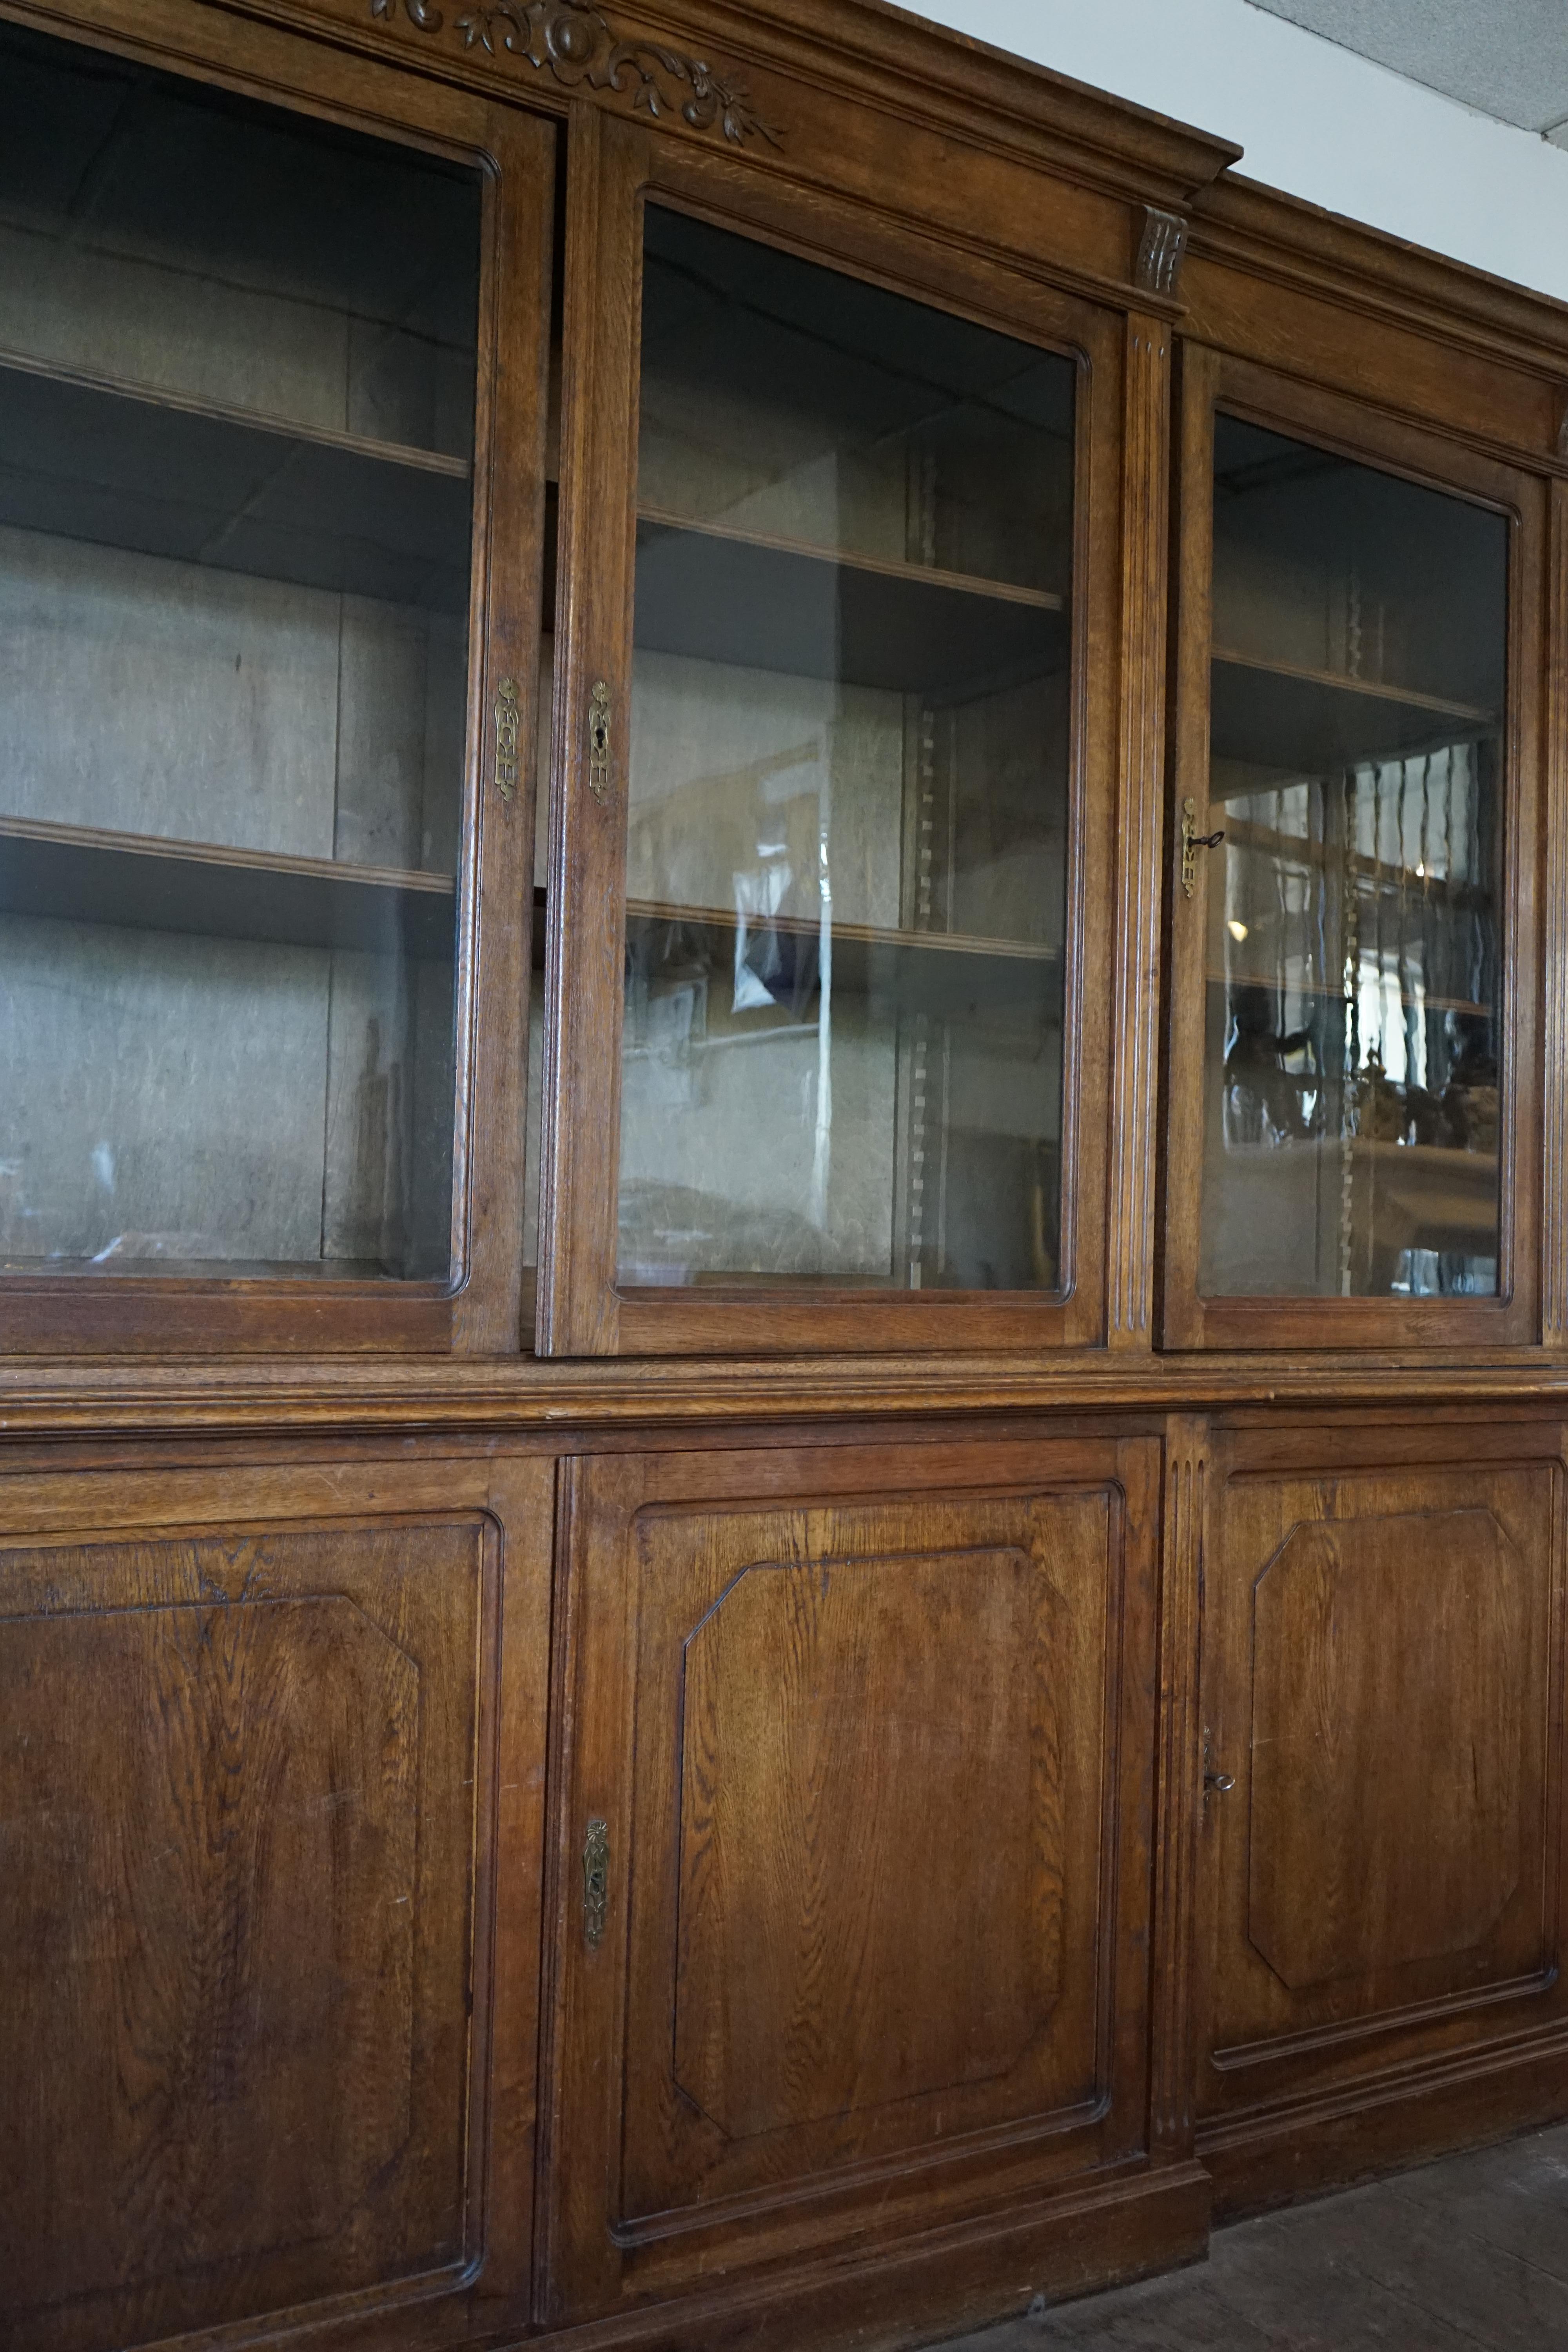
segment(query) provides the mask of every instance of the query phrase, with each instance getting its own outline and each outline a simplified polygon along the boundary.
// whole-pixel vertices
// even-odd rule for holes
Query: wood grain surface
[[[918,2192],[933,2219],[1010,2180],[1052,2182],[1144,2144],[1141,1996],[1112,1958],[1148,1901],[1131,1857],[1146,1849],[1152,1755],[1151,1447],[1043,1444],[601,1460],[577,1473],[570,1521],[576,1611],[563,1664],[564,1762],[551,2139],[578,2154],[549,2188],[547,2315],[563,2319],[694,2283],[707,2263],[833,2242],[875,2197],[889,2215]],[[612,1864],[604,1942],[584,1943],[579,1892],[584,1823],[607,1822]]]
[[[1446,1507],[1294,1527],[1255,1585],[1248,1938],[1292,1992],[1475,1949],[1494,1926],[1521,1880],[1522,1730],[1519,1664],[1528,1636],[1530,1565],[1490,1510],[1451,1502]]]
[[[1108,1335],[1112,1348],[1148,1348],[1152,1338],[1156,1175],[1159,1155],[1160,990],[1164,864],[1163,813],[1171,548],[1173,341],[1165,320],[1134,313],[1127,326],[1122,543],[1123,647],[1113,1026],[1114,1105],[1111,1142]]]
[[[515,2310],[526,2276],[533,1997],[529,1979],[491,1987],[496,1941],[512,1969],[537,1948],[537,1872],[526,1868],[543,1738],[540,1609],[549,1537],[549,1465],[522,1465],[494,1479],[450,1465],[433,1476],[401,1465],[332,1475],[92,1476],[0,1482],[0,1516],[11,1528],[73,1515],[102,1533],[0,1539],[0,1942],[7,1973],[0,2031],[0,2334],[21,2352],[105,2352],[302,2306],[338,2315],[377,2304],[394,2337],[400,2300],[481,2280],[457,2312]],[[502,1806],[524,1883],[497,1886],[493,1814],[500,1754],[521,1792]],[[500,1528],[510,1519],[517,1541],[500,1649]],[[523,2205],[484,2221],[486,2175]],[[507,2109],[489,2122],[491,2065]]]
[[[418,1846],[462,1820],[432,1784],[473,1754],[479,1530],[461,1526],[124,1543],[0,1555],[6,1591],[47,1581],[45,1607],[0,1625],[0,1722],[5,1723],[4,1813],[12,1829],[0,1941],[12,1956],[0,2063],[10,2113],[26,2119],[4,2140],[5,2278],[14,2318],[115,2294],[172,2326],[321,2294],[461,2263],[467,2249],[460,2155],[472,1827],[434,1868]]]
[[[1561,2032],[1559,1722],[1561,1496],[1554,1431],[1498,1428],[1455,1443],[1342,1433],[1330,1460],[1306,1432],[1222,1441],[1206,1586],[1203,1714],[1212,1742],[1211,1769],[1235,1783],[1211,1789],[1205,1810],[1206,2011],[1199,2081],[1200,2148],[1213,2119],[1270,2109],[1279,2119],[1395,2067],[1474,2067],[1482,2051]]]
[[[1063,1759],[1057,1681],[1072,1640],[1068,1604],[1043,1564],[1008,1549],[753,1563],[731,1585],[684,1643],[674,2081],[730,2141],[994,2078],[1015,2065],[1057,2002],[1062,1968]],[[1056,1540],[1104,1539],[1103,1504],[1063,1504]]]
[[[594,83],[484,12],[391,0],[0,0],[0,15],[482,169],[488,184],[458,935],[456,1255],[468,1286],[7,1276],[0,1313],[0,2340],[22,2352],[310,2341],[336,2352],[438,2352],[570,2328],[574,2352],[894,2347],[1200,2252],[1210,2209],[1272,2201],[1568,2107],[1568,1985],[1562,1969],[1563,1431],[1568,1391],[1562,632],[1568,328],[1560,308],[1222,173],[1235,150],[865,0],[646,0],[626,37],[705,58],[772,138],[637,105],[638,70]],[[1058,1299],[616,1295],[615,1199],[642,196],[1076,358],[1080,378],[1064,1282]],[[1511,514],[1504,1298],[1218,1304],[1198,1296],[1204,908],[1173,893],[1163,790],[1207,792],[1211,418],[1215,400]],[[520,1328],[534,800],[499,792],[494,698],[510,677],[533,743],[553,309],[563,376],[538,1330]],[[1552,2302],[1500,2260],[1483,2308],[1436,2227],[1423,2243],[1452,2332],[1487,2339]],[[1139,225],[1151,204],[1192,220],[1178,291],[1136,289]],[[603,675],[618,726],[605,802],[590,791],[584,720]],[[584,1935],[587,1822],[606,1824],[604,1935]],[[1391,2340],[1398,2293],[1373,2228],[1352,2242]],[[1161,509],[1174,446],[1175,540]]]

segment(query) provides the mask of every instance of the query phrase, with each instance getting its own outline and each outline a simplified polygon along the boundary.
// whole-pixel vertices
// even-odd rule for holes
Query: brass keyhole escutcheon
[[[607,1916],[609,1854],[607,1823],[603,1817],[594,1817],[587,1822],[583,1855],[584,1886],[584,1927],[585,1943],[595,1949],[603,1938]]]
[[[1195,831],[1196,816],[1195,801],[1191,795],[1184,798],[1181,834],[1181,885],[1189,900],[1194,895],[1196,877],[1196,851],[1200,848],[1211,848],[1222,843],[1226,837],[1223,829],[1205,835],[1199,835]]]
[[[588,723],[588,782],[595,798],[602,803],[606,800],[609,783],[612,735],[610,689],[606,681],[600,679],[594,685],[590,698]]]
[[[518,755],[520,716],[519,691],[514,678],[502,679],[497,694],[495,708],[496,749],[495,770],[497,788],[503,801],[510,802],[513,797],[518,779]]]

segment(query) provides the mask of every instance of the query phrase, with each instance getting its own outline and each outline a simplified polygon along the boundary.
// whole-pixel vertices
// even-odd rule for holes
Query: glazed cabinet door
[[[1484,2120],[1489,2075],[1502,2084],[1568,2060],[1568,1990],[1562,1974],[1562,1463],[1557,1426],[1488,1427],[1470,1421],[1448,1428],[1272,1432],[1217,1438],[1210,1468],[1202,1705],[1207,1782],[1200,1842],[1207,1906],[1199,2088],[1199,2151],[1256,2200],[1310,2181],[1292,2171],[1291,2128],[1332,2116],[1366,2151],[1347,2168],[1370,2168],[1379,2158],[1380,2117],[1401,2091],[1472,2098]],[[1390,2125],[1383,2161],[1408,2157],[1415,2126]],[[1466,2115],[1453,2105],[1447,2137],[1466,2137]]]
[[[1538,1337],[1541,1105],[1537,845],[1544,486],[1500,462],[1195,349],[1184,361],[1177,814],[1172,837],[1172,1112],[1166,1234],[1166,1343],[1279,1348],[1373,1343],[1521,1344]]]
[[[576,1465],[566,1521],[572,1619],[563,1664],[549,2158],[540,2317],[563,2323],[868,2239],[888,2242],[1063,2188],[1144,2151],[1153,1559],[1159,1499],[1156,1442],[949,1441],[921,1445],[613,1458]]]
[[[1102,1333],[1114,660],[1089,660],[1114,636],[1122,345],[1110,318],[824,207],[799,223],[742,172],[585,110],[573,125],[569,183],[539,1344],[546,1353],[1093,1341]]]
[[[528,2287],[552,1465],[402,1452],[261,1468],[97,1467],[0,1477],[0,2334],[10,2352],[101,2352],[336,2323],[333,2343],[395,2347],[523,2324]]]
[[[89,14],[123,47],[0,23],[0,664],[6,678],[0,771],[0,1347],[10,1351],[179,1347],[517,1350],[521,1307],[530,792],[540,584],[554,132],[546,125],[280,32],[184,10],[176,72],[148,42],[147,12],[105,0]]]

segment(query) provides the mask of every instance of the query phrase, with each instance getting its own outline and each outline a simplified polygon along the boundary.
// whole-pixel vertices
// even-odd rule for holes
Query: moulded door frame
[[[1105,1333],[1115,825],[1122,582],[1121,520],[1126,321],[1116,314],[821,194],[811,204],[727,157],[696,151],[576,101],[569,128],[558,587],[547,925],[537,1344],[541,1355],[759,1353],[1097,1345]],[[616,1234],[629,715],[635,574],[643,204],[650,198],[1078,359],[1080,393],[1075,518],[1074,716],[1064,1070],[1064,1293],[1049,1295],[802,1290],[786,1297],[744,1285],[640,1289],[616,1286]],[[591,758],[592,699],[600,680],[609,688],[611,738],[607,763]]]
[[[351,54],[307,32],[194,8],[164,13],[152,31],[138,0],[77,0],[70,25],[47,29],[80,47],[102,46],[192,82],[236,91],[280,110],[478,167],[483,184],[466,728],[457,897],[452,1274],[447,1281],[403,1283],[261,1277],[29,1274],[0,1278],[0,1344],[6,1353],[419,1352],[466,1355],[515,1354],[521,1343],[523,1180],[538,657],[542,577],[552,263],[557,128],[549,116],[406,72],[395,58]],[[503,678],[515,683],[520,751],[517,782],[498,777],[495,708]]]
[[[1271,370],[1189,342],[1181,352],[1173,757],[1166,864],[1170,949],[1162,1343],[1174,1349],[1519,1348],[1539,1338],[1542,1083],[1540,1049],[1542,651],[1546,581],[1546,486],[1539,478],[1436,432],[1394,419],[1346,395],[1296,383]],[[1206,963],[1211,859],[1198,856],[1190,898],[1179,881],[1181,808],[1192,799],[1196,833],[1209,834],[1209,724],[1214,419],[1217,408],[1289,436],[1320,443],[1353,459],[1501,511],[1510,518],[1503,856],[1500,895],[1504,945],[1501,1105],[1500,1295],[1495,1298],[1394,1300],[1373,1297],[1205,1297],[1198,1287],[1205,1131]]]

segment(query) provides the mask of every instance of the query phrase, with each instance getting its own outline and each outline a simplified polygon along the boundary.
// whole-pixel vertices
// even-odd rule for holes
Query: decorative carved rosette
[[[585,0],[493,0],[493,5],[471,5],[454,17],[429,0],[402,0],[403,10],[416,29],[433,36],[447,31],[468,47],[522,59],[569,89],[583,86],[627,97],[634,108],[657,120],[674,110],[695,131],[720,128],[725,140],[739,145],[752,136],[780,145],[779,134],[755,113],[745,86],[734,75],[720,75],[707,63],[652,43],[621,39],[602,12]],[[392,22],[397,18],[400,0],[370,0],[373,18]]]

